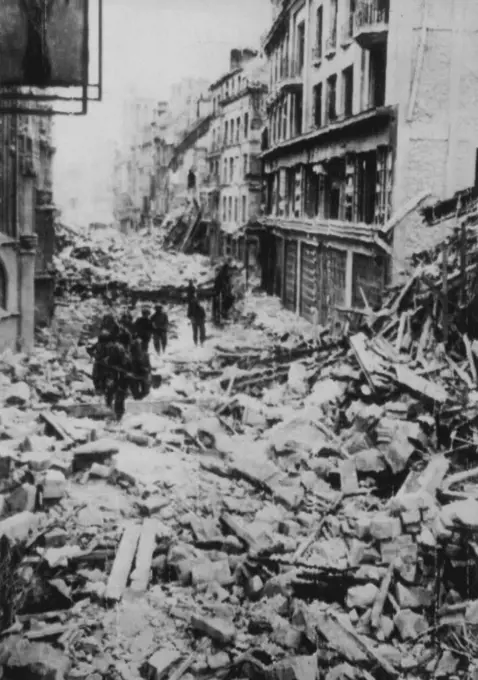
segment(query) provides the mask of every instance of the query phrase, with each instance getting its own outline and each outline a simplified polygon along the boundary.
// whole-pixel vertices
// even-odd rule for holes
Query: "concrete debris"
[[[125,418],[119,425],[94,395],[89,358],[78,338],[92,334],[104,307],[99,298],[77,300],[114,282],[127,299],[153,299],[166,290],[169,267],[183,266],[182,256],[161,252],[159,238],[151,249],[165,266],[166,275],[144,266],[133,281],[124,262],[125,241],[109,235],[101,238],[113,249],[91,247],[79,237],[58,257],[59,287],[76,304],[58,309],[57,329],[43,333],[32,356],[1,355],[0,550],[2,572],[11,575],[11,582],[0,583],[2,639],[0,662],[5,672],[28,678],[39,654],[47,676],[52,662],[69,677],[134,678],[189,679],[200,674],[274,680],[369,679],[373,677],[465,677],[476,672],[476,648],[465,627],[477,626],[478,513],[475,424],[478,416],[478,398],[464,376],[473,376],[467,344],[451,324],[454,352],[435,342],[430,315],[439,314],[439,305],[428,305],[434,289],[421,285],[421,267],[410,284],[391,290],[380,312],[366,314],[362,327],[338,338],[325,331],[317,343],[311,326],[280,308],[279,301],[262,295],[247,296],[224,327],[213,330],[202,348],[193,348],[184,307],[169,304],[170,340],[166,353],[151,360],[162,381],[144,401],[127,400]],[[204,273],[202,291],[205,297],[212,273],[204,261],[185,258],[183,271],[171,278],[183,282],[196,267]],[[413,304],[415,312],[408,343],[399,337],[400,315]],[[135,240],[132,257],[136,266],[146,250]],[[183,291],[170,286],[165,299],[180,299]],[[442,270],[431,264],[431,278],[439,282]],[[118,276],[112,264],[123,261]]]

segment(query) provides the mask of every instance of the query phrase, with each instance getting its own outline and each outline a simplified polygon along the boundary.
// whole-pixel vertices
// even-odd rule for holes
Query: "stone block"
[[[232,643],[236,637],[236,629],[232,623],[224,619],[217,617],[205,617],[197,615],[193,615],[191,618],[191,626],[196,630],[203,633],[220,644],[226,645]]]
[[[414,640],[422,633],[428,629],[428,623],[424,616],[418,614],[409,609],[405,609],[396,614],[394,619],[394,623],[402,640]]]
[[[392,517],[386,513],[377,513],[372,519],[370,527],[370,533],[372,538],[379,541],[385,541],[394,539],[400,536],[402,532],[400,519],[396,517]]]
[[[171,670],[173,666],[179,662],[181,656],[177,651],[164,649],[155,652],[144,665],[141,670],[142,676],[148,680],[162,680]]]

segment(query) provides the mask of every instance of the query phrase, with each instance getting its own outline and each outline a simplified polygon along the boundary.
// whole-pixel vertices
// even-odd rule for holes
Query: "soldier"
[[[158,304],[155,308],[155,312],[151,320],[153,328],[153,341],[155,349],[158,354],[166,351],[169,322],[168,316],[161,305]]]
[[[221,289],[221,316],[226,320],[234,302],[234,297],[232,291],[232,281],[230,261],[229,258],[224,264],[220,271]]]
[[[119,324],[125,329],[132,335],[133,333],[134,322],[133,317],[131,313],[128,309],[125,309],[119,320]]]
[[[150,316],[150,312],[148,308],[144,307],[142,311],[142,315],[135,321],[133,329],[135,336],[140,338],[143,351],[148,352],[149,345],[151,338],[153,334],[153,329],[152,322]]]
[[[111,334],[106,331],[102,331],[100,334],[96,345],[92,347],[88,350],[94,361],[92,376],[94,387],[97,394],[104,394],[106,389],[107,369],[106,361],[108,354],[108,346],[111,341]]]
[[[151,387],[151,366],[148,351],[145,352],[140,338],[136,337],[133,341],[131,347],[131,371],[130,386],[132,395],[134,399],[139,400],[144,398],[149,394]]]
[[[114,334],[118,329],[118,325],[115,318],[113,314],[109,313],[104,315],[101,321],[100,328],[100,333],[103,331]]]
[[[190,312],[191,304],[193,300],[196,296],[196,288],[192,279],[190,279],[188,283],[187,292],[187,315],[189,319],[190,317]]]
[[[206,338],[205,325],[205,319],[206,315],[204,309],[197,300],[198,299],[194,298],[191,304],[191,319],[193,331],[193,340],[195,345],[197,345],[199,340],[201,345],[203,344]]]
[[[222,284],[221,271],[222,270],[218,270],[216,274],[213,286],[212,311],[213,322],[216,326],[220,324],[221,310]]]
[[[118,333],[116,338],[107,344],[107,350],[106,365],[107,369],[106,388],[105,394],[107,406],[114,409],[117,420],[121,420],[125,412],[125,402],[131,377],[132,367],[131,355],[129,349],[130,337],[128,333],[123,330]]]

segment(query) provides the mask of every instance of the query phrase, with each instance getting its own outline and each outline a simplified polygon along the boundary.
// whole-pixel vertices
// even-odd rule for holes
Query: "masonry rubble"
[[[212,286],[213,276],[208,259],[199,255],[184,255],[180,253],[170,254],[163,249],[164,233],[158,229],[147,235],[142,231],[126,236],[114,229],[91,231],[74,230],[60,223],[57,227],[57,250],[54,260],[57,294],[63,296],[71,294],[80,295],[85,298],[106,293],[127,296],[147,297],[151,293],[174,298],[178,301],[185,297],[188,280],[195,279],[199,294],[207,293]]]
[[[478,672],[475,636],[478,623],[478,503],[475,423],[478,417],[476,362],[472,332],[463,321],[470,312],[469,277],[461,277],[462,230],[447,243],[446,269],[443,264],[443,244],[401,285],[390,291],[381,311],[366,310],[361,330],[345,329],[339,338],[326,331],[318,334],[278,307],[278,301],[258,295],[245,301],[241,323],[231,325],[197,353],[173,353],[161,363],[163,382],[145,402],[129,405],[122,425],[112,424],[94,398],[87,356],[75,344],[61,355],[42,346],[31,356],[2,356],[0,551],[3,572],[10,576],[1,583],[2,637],[0,655],[6,678],[20,667],[41,678],[58,667],[66,678],[160,678],[225,677],[317,679],[391,677],[475,677]],[[444,287],[450,302],[455,294],[461,303],[448,309],[448,338],[443,343]],[[132,435],[145,435],[148,446],[137,446]]]

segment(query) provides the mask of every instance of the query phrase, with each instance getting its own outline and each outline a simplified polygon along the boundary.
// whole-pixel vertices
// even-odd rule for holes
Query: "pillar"
[[[20,239],[19,262],[19,304],[20,316],[19,339],[19,350],[26,352],[32,351],[34,342],[35,312],[35,273],[36,239],[33,235],[28,240],[24,239]]]
[[[19,243],[18,257],[19,273],[19,310],[20,316],[18,340],[19,350],[27,353],[33,349],[34,341],[35,315],[35,265],[37,242],[37,237],[35,231],[35,209],[34,194],[35,174],[32,172],[19,177],[19,184],[17,192]]]
[[[35,234],[35,198],[34,193],[35,175],[28,175],[21,177],[21,187],[18,198],[19,202],[19,235],[31,235]]]
[[[302,274],[301,270],[302,252],[302,241],[298,239],[297,244],[297,252],[296,275],[296,299],[295,310],[296,314],[300,315],[301,289],[301,284]]]
[[[352,300],[353,278],[353,250],[347,250],[346,268],[345,287],[345,307],[352,308]]]

